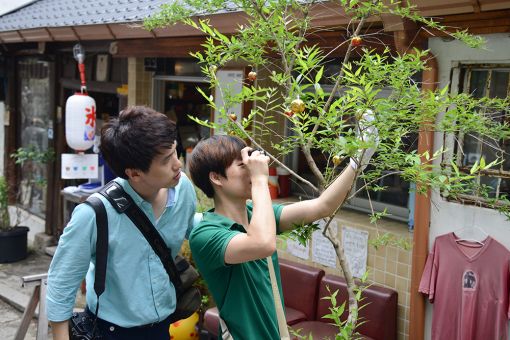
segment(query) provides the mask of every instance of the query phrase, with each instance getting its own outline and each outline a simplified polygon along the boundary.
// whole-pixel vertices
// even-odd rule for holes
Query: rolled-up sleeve
[[[47,304],[46,309],[49,320],[57,322],[70,319],[74,307],[77,289],[87,273],[92,257],[95,257],[96,227],[96,221],[94,211],[91,207],[85,204],[81,204],[75,208],[70,221],[66,227],[59,241],[57,249],[51,263],[48,274],[48,280],[46,302]]]

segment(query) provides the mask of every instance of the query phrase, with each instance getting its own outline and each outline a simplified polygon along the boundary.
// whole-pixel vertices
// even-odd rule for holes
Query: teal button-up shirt
[[[160,260],[142,234],[125,214],[118,214],[106,199],[99,194],[93,194],[104,202],[108,216],[109,242],[105,292],[99,298],[99,317],[122,327],[133,327],[164,320],[175,310],[176,300],[175,290]],[[98,300],[93,287],[94,283],[96,247],[96,220],[94,210],[86,204],[81,204],[74,209],[72,216],[61,237],[48,273],[47,304],[48,319],[52,321],[65,321],[71,317],[77,290],[86,274],[87,289],[86,300],[89,308],[94,312]],[[193,226],[196,203],[196,194],[190,181],[183,172],[179,184],[174,188],[170,188],[166,209],[156,222],[151,204],[138,195],[126,180],[119,178],[115,179],[133,199],[149,218],[161,235],[174,256],[178,253],[185,237],[187,238]]]

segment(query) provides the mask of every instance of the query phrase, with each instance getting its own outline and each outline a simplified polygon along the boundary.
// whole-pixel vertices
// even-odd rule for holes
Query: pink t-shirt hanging
[[[510,316],[509,304],[510,284],[510,253],[505,247],[495,240],[489,237],[481,244],[462,241],[457,242],[454,233],[449,233],[436,238],[433,248],[428,257],[419,287],[419,291],[428,295],[430,302],[434,304],[432,327],[432,340],[464,340],[507,339],[507,321]]]

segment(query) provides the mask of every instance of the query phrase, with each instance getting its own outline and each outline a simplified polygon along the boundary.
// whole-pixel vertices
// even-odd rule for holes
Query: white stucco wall
[[[429,250],[438,235],[450,232],[470,224],[480,227],[492,237],[510,249],[510,222],[502,215],[491,209],[473,207],[444,201],[437,192],[432,195],[431,220],[429,239]],[[437,58],[439,70],[439,84],[441,88],[450,84],[450,77],[452,68],[459,63],[510,63],[510,34],[493,34],[485,36],[487,43],[485,49],[472,49],[457,41],[446,41],[440,38],[432,38],[429,42],[429,47],[431,51]],[[433,305],[427,304],[425,338],[430,340],[430,334]],[[436,132],[434,140],[434,149],[437,150],[443,142],[443,135]]]

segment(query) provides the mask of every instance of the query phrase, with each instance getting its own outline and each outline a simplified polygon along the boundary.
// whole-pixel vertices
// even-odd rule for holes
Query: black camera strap
[[[106,210],[101,200],[96,197],[90,197],[84,202],[94,209],[96,217],[96,226],[97,230],[96,245],[96,257],[94,286],[94,290],[97,297],[97,301],[95,313],[96,319],[97,319],[99,307],[99,297],[105,290],[105,283],[108,252],[108,223]]]
[[[112,205],[118,213],[125,213],[146,239],[160,259],[170,279],[174,285],[178,296],[183,292],[182,282],[170,251],[159,233],[147,216],[136,204],[130,195],[126,193],[120,185],[114,181],[110,181],[100,192]]]

